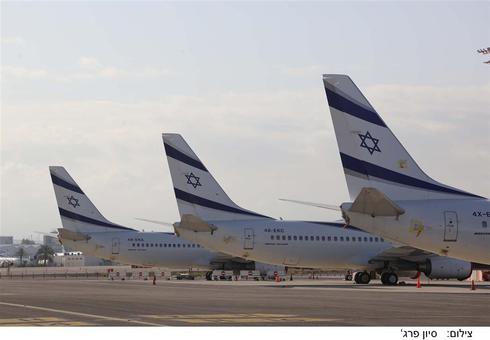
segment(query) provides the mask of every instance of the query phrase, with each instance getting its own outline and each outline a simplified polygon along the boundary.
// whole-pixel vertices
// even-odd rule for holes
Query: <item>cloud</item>
[[[79,65],[83,68],[94,69],[98,69],[102,67],[101,63],[95,58],[91,57],[81,57],[79,60]]]
[[[448,133],[460,130],[467,123],[468,119],[479,122],[488,122],[488,110],[490,106],[490,85],[482,86],[454,87],[419,86],[389,84],[387,85],[378,85],[367,88],[366,93],[378,112],[387,116],[397,125],[412,128],[420,132],[429,133]]]
[[[79,65],[86,71],[83,73],[77,73],[72,75],[68,75],[63,78],[64,80],[90,78],[104,78],[108,79],[121,78],[134,78],[157,77],[166,76],[170,74],[169,70],[160,68],[151,67],[147,67],[140,69],[124,69],[113,66],[106,66],[97,59],[93,57],[81,57],[79,60]]]
[[[78,69],[71,72],[64,73],[58,73],[50,72],[45,69],[40,69],[28,68],[17,66],[8,65],[2,67],[2,74],[9,77],[25,79],[41,78],[41,77],[59,82],[68,82],[84,80],[103,79],[115,79],[148,78],[154,78],[167,76],[171,74],[169,70],[164,68],[152,67],[136,68],[136,69],[116,67],[116,66],[105,65],[97,59],[93,57],[89,57],[83,56],[78,61]]]
[[[48,74],[47,70],[43,69],[28,68],[6,65],[8,66],[2,66],[1,71],[3,75],[12,77],[21,78],[33,79],[38,78],[44,78],[48,76]]]
[[[10,45],[14,45],[21,46],[25,45],[25,41],[23,38],[19,37],[2,37],[1,40],[1,44]]]
[[[33,229],[31,216],[36,216],[36,225],[47,230],[60,225],[47,168],[48,165],[64,165],[107,218],[134,228],[136,216],[172,221],[179,219],[160,136],[161,132],[181,132],[233,200],[242,206],[268,215],[294,219],[335,219],[340,217],[322,210],[291,206],[276,199],[282,197],[336,204],[348,199],[335,137],[322,86],[311,90],[244,93],[231,92],[212,95],[169,95],[134,101],[129,99],[43,102],[2,103],[2,192],[2,207],[1,225],[10,228],[1,232],[22,235]],[[489,197],[488,176],[490,172],[488,101],[489,86],[464,88],[406,86],[397,84],[366,87],[367,97],[407,149],[426,172],[444,183]],[[26,206],[31,210],[28,217],[23,212]]]
[[[325,69],[326,69],[324,66],[320,65],[309,65],[305,66],[290,67],[282,66],[284,67],[279,67],[279,71],[283,74],[288,76],[297,77],[301,77],[313,75],[317,76],[318,74],[322,74]]]

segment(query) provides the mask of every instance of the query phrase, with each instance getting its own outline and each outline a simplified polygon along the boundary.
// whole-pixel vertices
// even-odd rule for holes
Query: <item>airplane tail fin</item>
[[[130,228],[124,227],[113,223],[107,220],[99,211],[64,168],[60,166],[50,166],[49,168],[56,198],[63,228],[78,233],[109,231],[126,230],[135,230]]]
[[[181,135],[177,134],[163,133],[162,137],[176,196],[179,212],[181,217],[191,215],[195,216],[204,221],[235,220],[241,220],[263,218],[269,217],[241,208],[231,200],[212,175],[189,146]]]
[[[348,188],[351,199],[355,199],[364,187],[376,188],[395,200],[443,199],[480,198],[482,197],[437,182],[424,173],[350,78],[346,75],[327,74],[322,76],[335,131]]]

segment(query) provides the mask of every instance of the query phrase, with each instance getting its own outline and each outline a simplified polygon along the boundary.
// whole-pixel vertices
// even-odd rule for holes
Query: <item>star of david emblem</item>
[[[65,197],[67,198],[68,202],[68,204],[74,207],[75,209],[78,206],[80,206],[79,201],[79,199],[75,198],[72,194],[70,197],[66,196]]]
[[[187,184],[191,184],[194,188],[195,190],[198,186],[202,186],[200,182],[200,178],[196,176],[191,172],[190,174],[184,176],[187,178]]]
[[[366,149],[370,152],[371,156],[375,151],[377,152],[381,152],[381,151],[378,145],[379,139],[373,138],[368,130],[365,135],[359,134],[358,134],[361,140],[360,148],[364,148]]]

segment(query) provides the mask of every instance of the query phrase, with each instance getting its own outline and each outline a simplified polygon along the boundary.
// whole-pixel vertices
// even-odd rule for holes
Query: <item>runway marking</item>
[[[106,320],[122,322],[126,323],[130,323],[148,326],[166,326],[162,324],[141,321],[107,316],[92,314],[76,312],[51,308],[35,306],[19,304],[0,302],[0,305],[15,307],[25,308],[29,309],[45,311],[58,313],[85,317]]]
[[[331,322],[340,320],[341,319],[327,318],[318,318],[302,317],[297,315],[283,314],[274,314],[257,313],[253,314],[198,314],[176,315],[139,315],[142,317],[156,319],[160,319],[172,321],[182,322],[190,324],[228,324],[233,323],[237,324],[264,323],[284,323],[297,322],[306,323]]]
[[[75,321],[71,321],[55,317],[35,317],[31,318],[20,318],[0,319],[0,326],[96,326],[96,324],[85,322]]]

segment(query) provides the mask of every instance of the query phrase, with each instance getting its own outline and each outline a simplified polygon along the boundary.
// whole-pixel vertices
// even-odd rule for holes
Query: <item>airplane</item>
[[[63,228],[58,228],[58,238],[63,245],[71,249],[81,251],[86,255],[93,256],[126,264],[142,266],[160,266],[172,269],[193,269],[208,270],[205,277],[211,280],[212,270],[257,270],[263,273],[273,270],[278,270],[277,267],[233,257],[206,249],[196,242],[189,242],[172,233],[164,232],[141,232],[135,229],[113,223],[105,218],[64,168],[60,166],[50,166],[49,168]]]
[[[342,214],[347,223],[374,234],[416,248],[457,259],[486,265],[490,265],[490,205],[488,199],[438,182],[424,173],[354,83],[347,75],[328,74],[323,76],[324,86],[332,118],[350,197],[352,201],[341,205]],[[481,183],[489,183],[488,178]],[[322,206],[319,203],[309,205]]]
[[[447,258],[409,247],[397,245],[344,223],[334,222],[294,221],[278,220],[256,212],[242,208],[233,202],[214,178],[207,168],[179,134],[163,133],[162,138],[172,179],[181,221],[174,224],[174,229],[178,235],[193,242],[197,242],[208,248],[238,257],[272,264],[298,268],[333,269],[354,269],[359,271],[354,275],[354,282],[367,285],[371,279],[370,271],[381,273],[381,282],[386,285],[395,285],[398,281],[398,272],[408,272],[415,275],[418,270],[431,278],[450,278],[465,279],[471,274],[472,266],[470,262]]]
[[[18,257],[6,257],[0,256],[0,267],[6,267],[11,266],[15,264],[20,264],[20,258]]]

